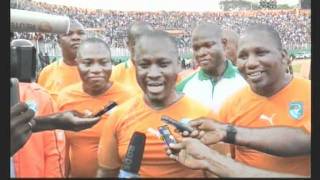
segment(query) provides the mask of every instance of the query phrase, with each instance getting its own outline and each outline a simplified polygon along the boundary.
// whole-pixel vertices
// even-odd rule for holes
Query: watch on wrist
[[[235,139],[237,132],[236,128],[234,126],[230,125],[228,125],[226,129],[226,137],[225,142],[228,143],[233,144],[235,143]]]

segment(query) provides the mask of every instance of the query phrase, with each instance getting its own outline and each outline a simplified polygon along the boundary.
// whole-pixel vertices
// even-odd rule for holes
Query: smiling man
[[[282,48],[281,40],[277,32],[271,27],[267,25],[260,24],[251,26],[244,32],[239,41],[238,58],[237,64],[240,71],[249,83],[249,86],[240,90],[226,101],[222,107],[219,116],[219,120],[226,123],[217,122],[211,119],[202,118],[190,121],[189,125],[194,128],[191,137],[198,138],[203,144],[208,145],[214,144],[220,142],[224,142],[235,145],[235,161],[224,157],[213,151],[207,153],[209,148],[202,149],[199,144],[195,145],[184,150],[180,143],[173,149],[180,150],[179,155],[170,156],[188,167],[198,169],[205,169],[220,177],[277,177],[310,176],[311,128],[311,94],[310,81],[298,78],[293,78],[290,74],[286,72],[287,66],[287,54]],[[187,144],[191,145],[194,140],[189,139]],[[206,154],[200,157],[199,154]]]
[[[131,94],[122,86],[116,82],[109,81],[112,70],[111,55],[108,45],[102,40],[98,38],[87,38],[80,44],[76,59],[77,63],[77,67],[82,82],[76,83],[65,88],[59,95],[57,103],[60,111],[71,110],[76,110],[83,113],[90,112],[95,114],[111,101],[115,102],[119,105],[131,97]],[[69,175],[72,177],[93,177],[96,175],[97,167],[97,155],[98,145],[103,125],[107,120],[109,115],[107,114],[102,116],[101,120],[91,128],[78,132],[66,131],[66,141],[69,146],[68,147],[71,171]]]
[[[227,60],[225,56],[226,43],[223,39],[221,27],[219,25],[210,23],[199,24],[192,32],[192,46],[195,59],[200,66],[201,69],[188,77],[177,85],[177,91],[185,93],[188,96],[200,102],[218,113],[222,104],[225,100],[227,98],[246,85],[246,83],[230,60]]]
[[[220,120],[233,125],[226,129],[230,142],[239,146],[235,146],[235,159],[248,165],[255,167],[278,172],[309,176],[310,172],[310,148],[303,148],[306,143],[310,146],[311,120],[311,89],[309,80],[302,79],[293,77],[286,72],[287,66],[287,53],[283,50],[279,34],[270,25],[258,24],[249,27],[240,37],[238,47],[238,58],[237,63],[239,70],[248,82],[249,86],[244,88],[228,99],[221,109],[220,114]],[[267,127],[273,127],[284,128],[277,132],[277,128],[273,129]],[[290,130],[289,126],[297,130]],[[306,153],[296,153],[301,151]],[[285,148],[287,152],[283,152]]]
[[[175,86],[178,70],[178,50],[174,41],[167,33],[160,31],[154,31],[142,35],[138,40],[135,47],[135,63],[137,81],[143,92],[144,93],[129,100],[114,112],[104,126],[99,146],[98,157],[99,166],[98,177],[117,177],[130,141],[131,137],[136,130],[146,134],[146,144],[139,174],[143,177],[204,177],[203,172],[198,170],[192,170],[183,166],[171,159],[167,156],[164,148],[165,144],[162,140],[153,134],[149,133],[149,129],[156,129],[164,123],[160,120],[162,115],[166,115],[178,120],[185,118],[190,119],[201,117],[215,117],[215,115],[207,108],[186,96],[176,92]]]

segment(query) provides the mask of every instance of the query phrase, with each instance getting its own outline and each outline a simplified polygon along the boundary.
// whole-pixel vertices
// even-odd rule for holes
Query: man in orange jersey
[[[98,38],[87,38],[80,44],[76,59],[78,71],[82,81],[78,83],[71,85],[63,90],[59,95],[57,103],[60,111],[69,110],[73,109],[82,112],[88,111],[95,114],[111,101],[121,104],[133,95],[124,87],[120,83],[108,81],[112,71],[111,54],[108,45],[102,40]],[[103,125],[108,119],[108,115],[103,115],[100,121],[91,128],[78,132],[70,132],[66,131],[66,139],[68,146],[70,165],[70,171],[69,176],[74,177],[95,177],[97,170],[97,153],[99,140]]]
[[[170,159],[166,154],[164,147],[165,143],[151,132],[155,130],[162,125],[161,116],[166,115],[178,120],[196,118],[201,116],[210,117],[215,117],[212,111],[194,100],[175,91],[175,86],[178,70],[178,50],[173,39],[168,33],[160,31],[151,31],[141,36],[138,40],[135,46],[135,55],[136,75],[138,83],[144,93],[129,100],[115,111],[111,115],[103,128],[99,146],[98,157],[99,169],[97,173],[97,177],[114,177],[118,176],[119,170],[127,150],[131,137],[136,130],[146,134],[146,143],[143,157],[139,173],[143,177],[204,177],[203,171],[189,169]]]
[[[239,42],[238,57],[237,63],[239,70],[250,85],[244,88],[228,99],[221,109],[218,120],[223,121],[228,124],[223,124],[209,120],[198,120],[193,122],[199,131],[203,131],[199,137],[204,144],[210,144],[222,141],[235,145],[235,160],[254,167],[276,172],[293,174],[305,176],[310,176],[310,143],[311,101],[310,81],[305,79],[295,78],[286,72],[287,66],[286,58],[287,54],[282,48],[281,40],[277,32],[271,26],[259,24],[248,28],[240,38]]]
[[[80,82],[80,78],[77,70],[76,63],[75,59],[77,50],[82,39],[85,38],[85,33],[83,25],[76,20],[71,20],[69,32],[66,34],[62,34],[58,35],[58,41],[60,48],[61,46],[62,54],[63,58],[58,60],[51,64],[45,67],[40,73],[37,82],[39,84],[47,90],[55,101],[56,101],[59,93],[63,88],[73,83]]]
[[[118,82],[124,85],[129,88],[131,92],[135,93],[137,92],[141,93],[141,90],[137,82],[135,72],[136,70],[134,64],[134,60],[133,60],[135,52],[134,47],[137,40],[141,35],[148,31],[154,30],[153,29],[153,28],[150,24],[143,22],[139,22],[132,24],[128,29],[127,33],[128,33],[127,45],[130,52],[130,58],[128,61],[121,63],[113,68],[110,80]]]

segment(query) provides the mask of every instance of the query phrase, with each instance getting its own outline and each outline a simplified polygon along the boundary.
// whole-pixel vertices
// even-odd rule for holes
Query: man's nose
[[[102,66],[96,63],[97,64],[93,64],[90,68],[90,72],[93,73],[101,73],[103,69]]]
[[[71,39],[74,40],[80,40],[80,36],[81,37],[79,33],[74,33],[71,35]]]
[[[256,68],[259,64],[257,58],[253,55],[249,55],[248,59],[246,63],[247,68],[252,69]]]
[[[147,76],[151,78],[157,78],[161,76],[161,69],[156,65],[152,65],[149,70],[148,73],[148,75]]]

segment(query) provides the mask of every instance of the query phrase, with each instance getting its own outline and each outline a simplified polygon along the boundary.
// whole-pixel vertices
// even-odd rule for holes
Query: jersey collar
[[[237,69],[231,62],[230,60],[226,60],[225,62],[226,64],[226,68],[223,74],[222,78],[231,78],[235,77],[236,74],[238,70]],[[198,77],[200,81],[205,80],[209,80],[211,79],[211,75],[210,77],[207,73],[206,74],[204,70],[200,68]]]

